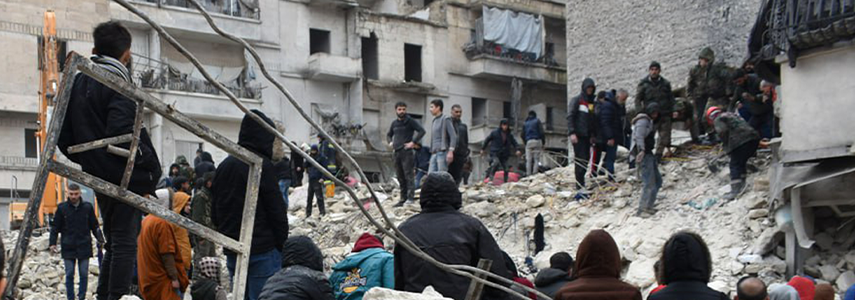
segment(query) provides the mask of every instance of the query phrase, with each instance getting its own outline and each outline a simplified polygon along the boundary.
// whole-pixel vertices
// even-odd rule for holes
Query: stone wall
[[[702,47],[711,46],[717,54],[717,60],[733,65],[740,65],[747,52],[747,37],[759,10],[760,0],[688,0],[682,1],[659,0],[569,0],[566,5],[568,96],[578,94],[582,79],[589,76],[595,79],[600,88],[626,88],[633,94],[638,81],[644,77],[651,61],[656,60],[662,64],[663,76],[671,81],[675,89],[686,86],[688,70],[696,64],[697,54]]]

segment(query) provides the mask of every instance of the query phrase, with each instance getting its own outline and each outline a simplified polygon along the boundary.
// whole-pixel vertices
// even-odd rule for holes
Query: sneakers
[[[733,200],[737,198],[744,188],[746,184],[744,178],[743,180],[739,180],[732,182],[731,183],[731,189],[728,193],[723,196],[724,199],[729,200]]]

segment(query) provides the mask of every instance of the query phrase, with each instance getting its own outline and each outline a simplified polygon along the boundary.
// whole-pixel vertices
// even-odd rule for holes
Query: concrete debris
[[[526,200],[525,203],[529,208],[537,208],[543,206],[543,205],[546,201],[546,199],[541,195],[533,195]]]
[[[845,272],[839,276],[835,282],[836,286],[837,286],[838,290],[843,291],[847,289],[854,284],[855,284],[855,273],[851,270]]]
[[[428,286],[422,293],[414,293],[398,291],[384,288],[374,288],[365,293],[363,297],[364,300],[452,300],[452,299],[443,297],[442,295],[435,291],[432,286]]]
[[[821,250],[826,251],[831,250],[831,248],[834,242],[834,240],[832,236],[825,232],[820,232],[822,233],[817,234],[814,238],[816,244]]]
[[[756,219],[766,217],[770,214],[769,213],[768,209],[752,209],[754,210],[750,210],[748,216],[752,219]]]
[[[823,265],[818,268],[822,276],[820,277],[824,280],[830,282],[834,282],[840,274],[840,271],[838,271],[837,267],[832,265]]]

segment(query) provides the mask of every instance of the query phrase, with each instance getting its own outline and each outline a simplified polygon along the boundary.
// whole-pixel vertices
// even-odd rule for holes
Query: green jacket
[[[714,121],[715,130],[719,135],[722,142],[723,150],[727,153],[729,153],[740,146],[751,141],[760,139],[758,132],[752,128],[749,124],[734,113],[728,112],[722,112]]]
[[[672,91],[671,85],[668,80],[661,76],[655,81],[648,76],[642,79],[637,88],[635,104],[637,112],[644,111],[644,107],[651,103],[658,103],[661,114],[669,114],[672,112],[675,101]]]
[[[191,200],[191,219],[196,222],[210,228],[215,229],[211,217],[211,191],[207,187],[199,188]]]
[[[193,185],[195,178],[195,173],[193,169],[189,164],[185,156],[179,154],[174,163],[179,165],[179,175],[187,178],[189,182]]]
[[[709,64],[705,67],[698,65],[694,66],[690,72],[687,87],[688,96],[693,99],[704,99],[708,98],[719,99],[727,97],[730,86],[730,78],[731,72],[727,64],[715,62],[715,56],[713,51],[708,47],[703,49],[699,55],[699,58],[705,58],[709,60]]]

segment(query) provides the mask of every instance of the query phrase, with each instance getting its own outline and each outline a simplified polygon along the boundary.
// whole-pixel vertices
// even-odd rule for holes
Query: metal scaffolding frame
[[[89,187],[97,192],[114,198],[145,212],[187,229],[191,233],[211,241],[238,254],[233,291],[235,299],[244,299],[245,288],[253,229],[262,164],[262,158],[149,94],[136,86],[97,66],[88,59],[73,52],[69,55],[54,109],[53,118],[48,128],[47,139],[33,185],[20,233],[8,269],[8,286],[3,295],[8,298],[12,297],[23,265],[33,229],[37,226],[38,214],[47,177],[51,172],[71,179]],[[248,164],[250,168],[243,211],[239,240],[235,240],[201,224],[197,223],[126,189],[133,171],[145,107]],[[55,160],[54,156],[59,136],[66,114],[75,75],[79,71],[136,102],[137,106],[133,133],[89,142],[69,147],[69,152],[76,153],[107,147],[108,152],[128,158],[120,185],[114,184]],[[125,149],[114,145],[130,142],[130,149]]]

